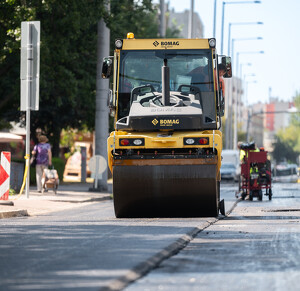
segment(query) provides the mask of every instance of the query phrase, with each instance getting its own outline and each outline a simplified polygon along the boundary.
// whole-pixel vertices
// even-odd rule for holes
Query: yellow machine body
[[[115,129],[108,138],[108,163],[113,176],[113,186],[114,204],[116,217],[168,217],[217,216],[220,208],[220,175],[222,144],[221,120],[222,102],[218,81],[215,77],[218,61],[213,41],[206,39],[134,39],[131,34],[129,39],[120,39],[114,54],[113,87],[110,106],[115,116]],[[207,74],[205,81],[196,83],[193,74],[185,74],[189,69],[193,72],[206,70]],[[161,74],[157,66],[162,66]],[[194,62],[198,67],[194,68]]]

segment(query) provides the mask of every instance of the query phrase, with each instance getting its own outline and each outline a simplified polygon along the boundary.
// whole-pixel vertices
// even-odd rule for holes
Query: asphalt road
[[[126,290],[264,290],[298,290],[297,280],[300,276],[299,224],[300,218],[300,184],[276,185],[274,187],[274,200],[268,201],[265,196],[263,201],[241,201],[226,218],[222,217],[217,218],[115,219],[111,201],[99,202],[74,209],[33,217],[25,217],[0,220],[0,290],[120,290],[126,287]],[[221,198],[225,198],[227,211],[235,204],[236,184],[224,183],[221,187]]]
[[[275,184],[273,188],[274,196],[272,201],[268,201],[268,197],[264,197],[264,201],[241,201],[228,217],[215,223],[201,232],[178,254],[160,264],[160,266],[141,279],[127,287],[125,291],[142,290],[170,290],[174,291],[191,290],[280,290],[300,290],[299,284],[300,272],[300,184]]]
[[[177,218],[161,219],[118,219],[114,217],[112,201],[104,201],[73,209],[39,216],[4,219],[0,219],[0,290],[100,290],[120,290],[129,282],[137,279],[154,268],[160,263],[176,253],[191,241],[196,234],[217,221],[217,218],[191,218],[181,219]],[[233,206],[236,200],[234,194],[235,185],[222,185],[221,195],[226,199],[227,211]],[[112,289],[104,289],[108,287]]]

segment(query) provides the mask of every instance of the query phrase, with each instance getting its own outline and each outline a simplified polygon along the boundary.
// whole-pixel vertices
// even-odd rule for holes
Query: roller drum
[[[218,187],[216,177],[216,164],[202,165],[167,165],[119,166],[115,166],[113,172],[113,190],[115,213],[117,218],[148,217],[197,217],[218,216]]]

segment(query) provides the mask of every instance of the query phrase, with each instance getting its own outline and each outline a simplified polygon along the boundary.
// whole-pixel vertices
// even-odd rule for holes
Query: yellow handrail
[[[11,200],[15,200],[19,198],[22,193],[24,189],[26,184],[26,180],[28,172],[29,165],[30,159],[29,160],[30,156],[31,155],[27,154],[24,156],[25,162],[25,168],[23,180],[22,186],[18,195],[19,196],[17,196],[13,199]]]

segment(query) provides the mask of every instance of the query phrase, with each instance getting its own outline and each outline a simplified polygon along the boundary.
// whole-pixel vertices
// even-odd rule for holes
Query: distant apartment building
[[[295,109],[294,103],[292,102],[281,101],[276,98],[270,98],[269,103],[258,103],[250,106],[244,110],[243,117],[243,131],[248,132],[250,139],[255,141],[258,147],[264,146],[267,151],[272,152],[273,150],[273,144],[275,141],[275,136],[278,131],[285,128],[289,126],[291,116],[290,112]],[[247,129],[248,111],[250,118],[249,126]]]
[[[173,9],[168,12],[168,18],[167,25],[169,28],[178,29],[180,32],[180,37],[183,38],[188,38],[189,15],[189,10],[185,10],[184,12],[175,12],[174,9]],[[202,22],[198,14],[198,13],[193,12],[193,21],[192,38],[203,38],[204,32],[204,27]]]
[[[252,106],[252,113],[250,113],[251,119],[250,118],[249,131],[249,135],[251,138],[255,143],[257,147],[263,147],[264,145],[264,116],[263,111],[264,113],[265,104],[261,103],[257,103]]]
[[[236,140],[236,146],[234,143],[235,139],[234,135],[235,133],[234,130],[237,125],[237,131],[243,121],[243,117],[241,113],[242,111],[242,102],[241,100],[243,92],[241,79],[234,77],[225,80],[225,117],[226,122],[225,135],[225,145],[224,145],[226,149],[234,149],[237,145],[238,140]],[[235,123],[235,117],[237,121]],[[235,112],[236,109],[236,114]]]
[[[295,107],[293,102],[289,102],[278,100],[278,98],[270,98],[270,102],[265,105],[265,110],[264,129],[265,127],[264,142],[265,146],[269,151],[273,151],[273,144],[275,141],[275,136],[278,131],[283,129],[289,126],[290,122],[291,115],[290,113]]]

